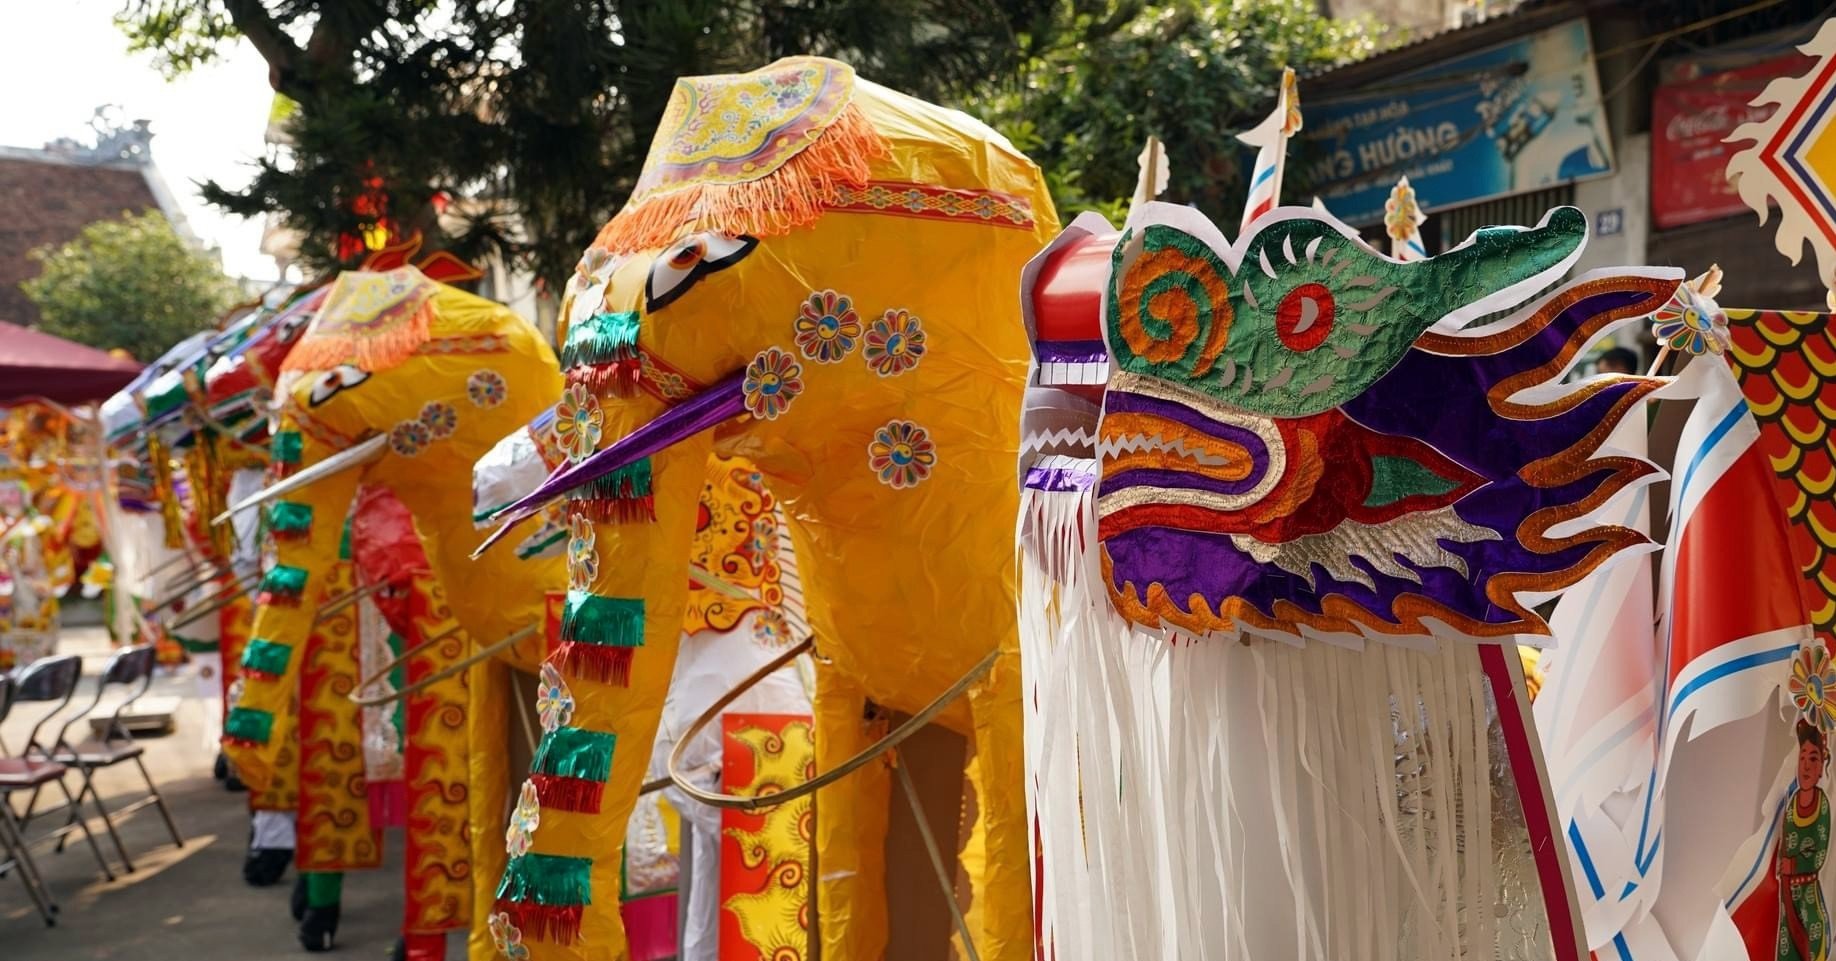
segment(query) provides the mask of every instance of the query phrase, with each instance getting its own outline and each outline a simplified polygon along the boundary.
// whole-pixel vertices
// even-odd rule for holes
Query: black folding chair
[[[55,703],[55,707],[40,717],[29,733],[24,747],[15,757],[0,756],[0,804],[9,806],[9,816],[16,820],[22,840],[26,829],[36,817],[64,810],[68,815],[66,823],[42,838],[26,840],[35,844],[55,837],[60,852],[72,831],[81,831],[106,879],[113,882],[115,875],[81,814],[81,808],[63,780],[68,768],[56,760],[39,740],[40,731],[69,705],[81,675],[81,659],[73,654],[39,659],[13,677],[11,704],[35,702]],[[64,805],[41,812],[36,812],[36,801],[46,784],[54,784],[65,799]],[[31,791],[23,813],[10,811],[11,795],[27,789]]]
[[[87,707],[65,721],[50,749],[52,759],[80,773],[83,783],[76,798],[79,809],[86,795],[101,815],[128,874],[135,870],[116,828],[114,817],[126,817],[150,805],[157,807],[177,847],[183,846],[183,839],[161,794],[143,762],[144,747],[136,743],[120,722],[124,712],[150,688],[157,653],[151,643],[119,651],[108,662],[100,678],[95,697]],[[111,813],[105,806],[93,781],[96,772],[130,760],[138,768],[148,791],[143,797]],[[112,685],[134,689],[116,708],[100,738],[93,737],[73,742],[68,739],[71,727],[90,718]]]
[[[55,925],[56,906],[31,857],[28,845],[9,804],[0,799],[0,878],[10,872],[18,874],[30,898],[47,926]],[[0,673],[0,722],[4,721],[11,707],[12,682],[9,676]]]

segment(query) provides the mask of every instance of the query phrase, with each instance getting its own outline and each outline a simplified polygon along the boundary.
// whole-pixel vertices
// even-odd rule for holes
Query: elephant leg
[[[818,850],[818,917],[823,961],[877,961],[885,955],[888,930],[885,849],[889,812],[891,774],[883,759],[816,793],[816,842]],[[814,705],[816,770],[831,770],[870,745],[884,733],[885,724],[863,721],[868,698],[855,681],[831,666],[817,660]]]
[[[969,693],[974,725],[979,824],[977,833],[982,843],[981,871],[971,879],[975,915],[980,919],[976,948],[981,961],[1026,961],[1033,956],[1033,917],[1027,809],[1025,803],[1020,662],[1017,652],[1005,649],[986,678]]]
[[[599,511],[593,503],[570,503],[575,518],[600,517],[590,529],[577,524],[570,544],[571,578],[556,649],[545,664],[539,714],[543,733],[527,781],[520,790],[507,841],[510,857],[493,903],[494,934],[527,946],[532,961],[625,958],[628,948],[620,915],[623,839],[649,760],[677,652],[688,591],[688,562],[709,450],[705,438],[656,454],[648,465],[653,494],[641,509]]]
[[[497,660],[486,660],[469,671],[468,723],[474,748],[469,757],[468,786],[473,903],[482,907],[491,904],[507,858],[503,833],[511,790],[508,738],[522,736],[513,726],[509,714],[512,680],[509,666]],[[499,955],[486,922],[491,911],[475,909],[467,940],[467,956],[470,961],[494,961]]]

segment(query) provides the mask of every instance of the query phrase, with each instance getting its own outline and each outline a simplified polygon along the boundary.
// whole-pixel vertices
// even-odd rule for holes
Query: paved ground
[[[298,946],[287,904],[291,878],[272,889],[251,889],[239,874],[247,837],[246,795],[228,792],[210,776],[214,754],[202,742],[205,717],[196,679],[188,673],[156,679],[152,694],[182,698],[176,734],[146,740],[148,765],[174,812],[186,844],[175,849],[155,808],[135,813],[120,827],[136,871],[105,883],[89,850],[80,841],[60,854],[41,844],[33,853],[61,909],[57,926],[48,928],[40,921],[16,876],[0,877],[0,957],[10,961],[167,961],[300,961],[308,955]],[[400,831],[390,831],[387,863],[382,870],[347,876],[336,958],[386,959],[400,923]],[[61,650],[85,655],[86,676],[93,676],[107,656],[106,642],[97,628],[68,629]],[[98,775],[100,791],[111,809],[139,797],[140,777],[131,764]],[[0,728],[0,742],[15,750],[39,713],[36,705],[20,705]],[[98,818],[89,823],[110,860],[116,857]],[[448,937],[448,958],[464,957],[457,935]],[[79,691],[79,702],[93,690]]]

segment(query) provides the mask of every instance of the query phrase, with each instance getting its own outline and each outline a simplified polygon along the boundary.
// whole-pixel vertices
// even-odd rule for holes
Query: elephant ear
[[[594,245],[620,255],[665,246],[689,234],[703,232],[762,237],[781,235],[814,222],[825,208],[844,204],[869,183],[871,163],[890,154],[890,143],[855,103],[856,79],[851,66],[819,57],[791,57],[749,73],[678,79],[628,204],[601,231]]]

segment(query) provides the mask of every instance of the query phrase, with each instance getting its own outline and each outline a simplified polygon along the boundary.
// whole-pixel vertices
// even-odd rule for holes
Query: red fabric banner
[[[1750,212],[1725,177],[1726,164],[1737,146],[1723,142],[1738,125],[1766,118],[1774,108],[1750,106],[1773,78],[1803,73],[1812,61],[1795,50],[1719,67],[1709,58],[1669,62],[1662,69],[1652,103],[1650,192],[1653,227],[1666,229]]]

